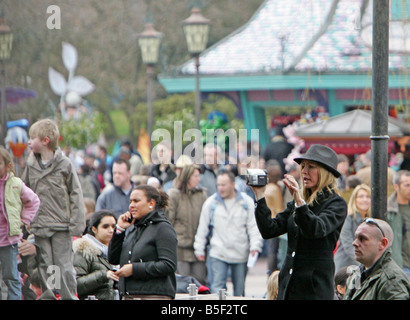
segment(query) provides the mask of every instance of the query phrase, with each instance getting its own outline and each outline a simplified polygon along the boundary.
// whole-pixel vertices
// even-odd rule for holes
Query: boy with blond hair
[[[39,246],[41,257],[39,267],[39,273],[42,293],[39,299],[56,299],[57,292],[63,300],[76,299],[76,281],[73,264],[72,243],[72,236],[81,236],[85,228],[85,210],[82,189],[74,166],[70,159],[64,155],[58,146],[59,132],[57,125],[51,120],[45,119],[36,122],[30,127],[28,144],[32,151],[27,160],[27,164],[21,179],[39,196],[41,202],[40,207],[31,225],[31,231],[35,237],[35,242]]]

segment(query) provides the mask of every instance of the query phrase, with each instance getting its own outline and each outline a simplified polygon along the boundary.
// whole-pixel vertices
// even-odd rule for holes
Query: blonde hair
[[[371,189],[368,185],[364,184],[359,184],[361,185],[356,186],[351,195],[348,204],[348,215],[352,215],[355,219],[358,211],[358,209],[356,203],[357,196],[360,190],[365,190],[370,196],[371,194]],[[365,217],[370,217],[371,215],[371,211],[370,206],[367,212],[366,211]]]
[[[49,142],[48,147],[50,150],[55,151],[57,148],[60,135],[59,130],[57,126],[52,120],[48,119],[43,119],[36,122],[30,127],[29,134],[30,137],[36,137],[42,140],[43,139],[47,137],[49,138]]]
[[[267,282],[267,297],[266,295],[267,300],[275,300],[277,299],[278,291],[278,279],[280,271],[278,270],[274,271],[270,274],[270,275]]]
[[[318,193],[322,191],[325,187],[329,192],[334,192],[340,194],[337,185],[337,179],[331,172],[326,169],[318,162],[314,161],[318,168],[319,178],[318,184],[317,188],[313,192],[302,184],[302,194],[304,199],[309,206],[315,201],[317,201]],[[305,165],[305,161],[302,161],[300,166],[301,173]]]
[[[14,165],[12,157],[9,151],[2,146],[0,146],[0,157],[3,158],[6,167],[8,172],[13,172],[11,173],[15,174],[14,167]]]

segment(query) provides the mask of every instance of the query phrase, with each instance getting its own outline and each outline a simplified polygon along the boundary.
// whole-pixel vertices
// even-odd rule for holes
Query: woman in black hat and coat
[[[264,187],[254,187],[256,205],[255,214],[258,227],[264,239],[274,238],[286,233],[288,234],[288,245],[286,257],[281,269],[279,277],[279,283],[278,300],[293,300],[312,299],[330,300],[334,298],[334,286],[333,281],[335,270],[333,254],[342,227],[347,214],[347,205],[343,198],[338,194],[337,185],[337,178],[341,175],[337,170],[337,154],[331,149],[322,145],[312,145],[304,155],[293,160],[301,165],[302,184],[301,189],[292,175],[285,175],[283,181],[293,197],[293,201],[288,203],[286,209],[272,218],[264,197]]]

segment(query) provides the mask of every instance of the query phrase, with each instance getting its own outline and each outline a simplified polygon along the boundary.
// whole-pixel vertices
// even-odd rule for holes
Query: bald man
[[[353,245],[355,250],[355,258],[361,265],[355,268],[347,281],[347,289],[344,298],[346,300],[410,300],[410,280],[403,270],[394,261],[391,256],[391,245],[394,237],[393,232],[388,223],[380,219],[366,218],[356,229]]]

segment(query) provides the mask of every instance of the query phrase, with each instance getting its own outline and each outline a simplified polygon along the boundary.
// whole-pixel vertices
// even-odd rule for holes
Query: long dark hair
[[[92,227],[98,228],[98,226],[101,222],[102,219],[107,216],[111,216],[114,217],[116,223],[117,221],[117,219],[113,211],[111,210],[101,210],[94,213],[93,214],[90,219],[87,232],[93,236],[95,236],[94,232],[92,231]]]
[[[168,206],[169,202],[169,198],[167,193],[161,190],[159,191],[155,188],[151,186],[145,185],[139,185],[134,188],[134,190],[139,190],[143,191],[148,201],[152,199],[154,200],[156,204],[155,208],[158,209],[166,209]]]

